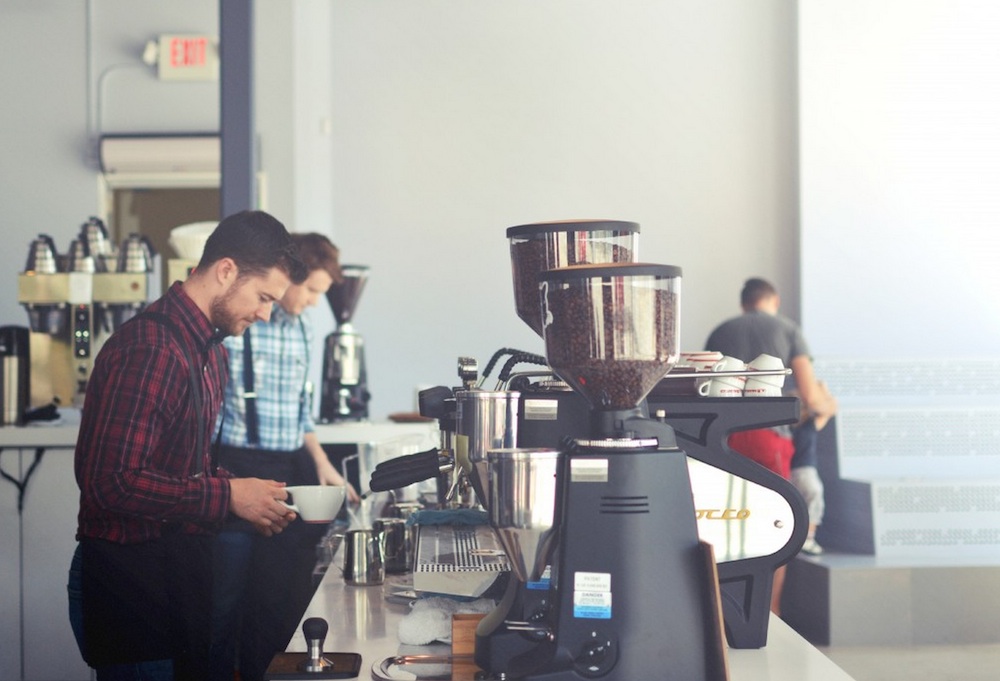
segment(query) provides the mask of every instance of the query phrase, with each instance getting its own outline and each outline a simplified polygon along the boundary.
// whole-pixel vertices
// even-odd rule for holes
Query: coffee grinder
[[[668,265],[634,264],[584,265],[544,271],[539,277],[547,358],[554,373],[587,400],[591,410],[590,437],[566,440],[556,456],[551,529],[536,509],[553,458],[543,450],[502,450],[489,452],[490,520],[511,561],[516,582],[496,610],[477,627],[476,663],[490,674],[507,678],[570,680],[602,678],[617,681],[657,678],[672,681],[714,681],[727,678],[719,594],[711,546],[699,541],[686,458],[667,423],[649,418],[641,404],[651,389],[676,363],[679,353],[680,269]],[[551,579],[546,597],[535,602],[528,618],[522,620],[531,585],[539,583],[547,569]]]
[[[355,332],[351,320],[367,280],[369,267],[360,265],[342,265],[342,280],[332,285],[326,295],[337,323],[337,329],[326,337],[325,342],[321,392],[320,419],[324,422],[367,419],[370,396],[368,391],[363,338]]]

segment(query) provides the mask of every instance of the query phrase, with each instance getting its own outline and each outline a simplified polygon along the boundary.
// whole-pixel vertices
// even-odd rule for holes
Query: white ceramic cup
[[[717,376],[710,378],[698,379],[698,392],[700,396],[715,397],[742,397],[746,380],[746,376]],[[744,362],[734,357],[724,356],[713,365],[712,372],[728,372],[745,371],[747,367]]]
[[[719,352],[703,351],[705,352],[681,352],[677,366],[693,368],[696,371],[710,371],[716,363],[723,359],[723,354]]]
[[[774,374],[759,376],[748,376],[744,390],[744,395],[748,397],[781,397],[785,379],[785,374]],[[781,370],[785,368],[781,359],[767,354],[761,354],[747,365],[749,371],[768,371]]]
[[[345,486],[326,485],[286,486],[291,503],[285,502],[286,506],[297,513],[306,523],[329,523],[336,517],[346,498],[346,490]]]

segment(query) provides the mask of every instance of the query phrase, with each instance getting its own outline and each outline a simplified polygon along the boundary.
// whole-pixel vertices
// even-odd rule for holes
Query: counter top
[[[436,441],[437,421],[399,423],[388,421],[358,421],[316,425],[316,432],[321,444],[331,445],[375,443],[413,435],[427,436]],[[51,424],[37,422],[27,426],[0,426],[0,448],[75,448],[79,423],[79,412],[75,410],[61,410],[62,418]]]
[[[308,649],[301,628],[301,622],[310,617],[322,617],[328,621],[329,631],[324,649],[330,652],[356,652],[362,655],[362,671],[358,679],[374,678],[371,672],[372,666],[391,656],[424,654],[447,655],[450,649],[447,645],[417,646],[400,645],[397,636],[399,621],[409,612],[406,605],[387,601],[385,595],[404,589],[412,581],[409,575],[389,576],[382,586],[349,586],[344,583],[338,566],[343,559],[337,552],[329,569],[324,575],[287,648],[287,652],[304,652]],[[730,681],[852,681],[851,677],[777,617],[772,615],[769,627],[768,645],[760,650],[728,649]]]

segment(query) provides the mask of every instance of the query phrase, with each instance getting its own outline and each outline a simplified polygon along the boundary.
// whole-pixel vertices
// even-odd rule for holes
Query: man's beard
[[[234,314],[229,308],[229,304],[233,299],[238,291],[238,286],[233,286],[222,296],[213,300],[210,308],[211,316],[211,322],[214,326],[228,335],[233,336],[240,335],[245,327],[243,324],[247,321]]]

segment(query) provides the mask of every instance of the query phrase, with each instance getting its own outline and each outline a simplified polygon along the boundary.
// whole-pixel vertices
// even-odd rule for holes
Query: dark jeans
[[[204,678],[208,662],[210,588],[210,537],[173,534],[143,544],[123,546],[93,539],[84,539],[74,553],[68,578],[69,618],[81,653],[101,681],[163,681]]]
[[[298,519],[272,538],[258,535],[244,522],[233,520],[216,538],[213,549],[214,595],[212,618],[211,678],[215,681],[232,681],[234,667],[238,665],[241,681],[257,681],[262,678],[273,656],[285,648],[314,591],[312,574],[316,561],[316,546],[327,527],[307,524]],[[223,447],[220,451],[220,465],[238,477],[256,477],[281,481],[289,485],[318,483],[313,462],[305,450],[294,452],[269,452],[257,450]]]
[[[158,660],[131,664],[109,665],[99,668],[96,672],[97,681],[173,681],[173,660]],[[82,574],[82,560],[79,544],[74,551],[69,572],[67,587],[70,624],[81,655],[87,658],[84,642],[83,623]]]
[[[807,466],[818,466],[817,446],[818,440],[818,435],[814,419],[810,418],[793,428],[794,453],[791,464],[791,468]]]

